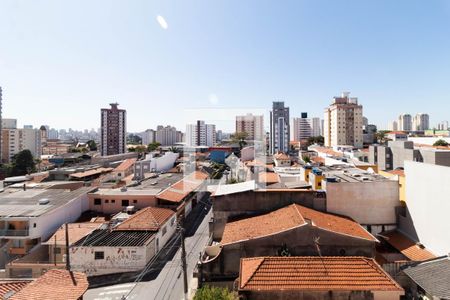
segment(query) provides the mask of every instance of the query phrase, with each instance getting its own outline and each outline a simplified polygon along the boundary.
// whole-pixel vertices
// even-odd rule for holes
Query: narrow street
[[[180,238],[177,238],[169,242],[165,250],[169,259],[166,259],[166,253],[163,253],[163,262],[155,262],[149,270],[148,275],[144,276],[143,280],[137,283],[132,282],[91,289],[84,295],[84,299],[91,300],[154,299],[169,300],[169,299],[180,300],[184,298],[183,278],[181,264]],[[193,212],[190,224],[186,233],[186,237],[185,241],[186,245],[187,264],[188,274],[188,283],[191,284],[193,277],[193,271],[199,258],[199,254],[207,243],[209,238],[208,224],[212,213],[208,206],[198,205],[197,210]],[[193,233],[189,228],[197,228]],[[171,251],[176,251],[175,255],[170,255]]]

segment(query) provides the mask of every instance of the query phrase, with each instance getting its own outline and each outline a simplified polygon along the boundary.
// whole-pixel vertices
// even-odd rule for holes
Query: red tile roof
[[[275,158],[273,159],[284,160],[288,160],[290,159],[289,156],[281,152],[279,153],[278,153],[273,156]]]
[[[426,249],[420,246],[415,242],[400,232],[396,230],[379,234],[385,241],[400,252],[409,259],[413,261],[423,261],[435,258],[437,257],[432,253]]]
[[[120,172],[120,171],[122,172],[127,170],[134,165],[137,160],[136,158],[130,158],[132,159],[127,159],[122,162],[119,166],[114,169],[114,171]]]
[[[319,153],[323,153],[328,155],[329,156],[343,157],[344,156],[343,153],[332,150],[334,149],[323,147],[313,147],[312,150],[317,152]]]
[[[309,223],[324,230],[369,240],[376,241],[376,239],[356,222],[348,218],[334,215],[313,210],[296,204],[292,204],[283,208],[279,209],[267,214],[227,223],[222,237],[221,244],[230,244],[245,240],[263,237],[299,227]]]
[[[48,271],[43,275],[23,288],[23,289],[11,297],[10,300],[46,300],[50,299],[55,300],[76,300],[83,296],[89,286],[86,275],[80,272],[70,272],[66,270],[60,270],[54,269]]]
[[[164,208],[152,207],[148,207],[139,211],[120,224],[113,229],[117,231],[130,230],[134,231],[139,230],[157,231],[176,213],[169,209]]]
[[[28,284],[32,281],[31,280],[25,281],[27,280],[20,281],[22,280],[6,280],[4,281],[0,281],[0,298],[3,299],[8,299],[4,296],[10,295],[10,293],[16,293],[22,289]]]
[[[106,168],[100,167],[100,168],[89,170],[87,171],[70,174],[70,177],[75,178],[82,178],[91,176],[101,174],[107,173],[113,170],[113,168]]]
[[[358,257],[261,257],[257,258],[247,258],[241,259],[240,274],[239,280],[240,290],[245,291],[259,291],[263,290],[270,291],[293,290],[328,291],[332,290],[347,291],[389,291],[396,292],[403,295],[403,290],[372,258]]]
[[[101,224],[92,222],[85,222],[83,223],[72,223],[68,224],[69,241],[69,245],[71,245],[92,232],[93,231],[101,226]],[[63,225],[43,244],[52,245],[56,244],[60,245],[65,244],[66,239],[65,236],[65,225]]]
[[[387,173],[389,173],[394,175],[403,176],[404,178],[405,174],[404,170],[396,169],[397,170],[392,170]]]
[[[200,171],[195,171],[184,178],[163,191],[159,194],[157,196],[158,199],[166,200],[167,201],[179,203],[192,192],[199,188],[202,184],[208,177],[208,175]]]

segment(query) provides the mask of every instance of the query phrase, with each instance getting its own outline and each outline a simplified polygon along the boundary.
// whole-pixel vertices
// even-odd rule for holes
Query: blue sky
[[[331,98],[344,90],[349,91],[364,105],[364,112],[371,122],[383,127],[401,112],[429,112],[432,124],[450,118],[450,1],[380,0],[326,0],[295,1],[236,0],[122,1],[0,0],[0,84],[4,91],[4,117],[18,118],[20,124],[47,125],[58,128],[99,128],[100,109],[117,100],[128,112],[128,131],[141,131],[159,124],[172,124],[184,130],[187,112],[197,109],[206,109],[205,119],[221,118],[219,110],[248,108],[244,111],[269,110],[273,100],[284,100],[291,109],[291,117],[306,111],[312,116],[322,117],[324,108],[331,102]],[[163,30],[156,19],[159,14],[168,22],[168,28]],[[231,120],[219,126],[231,132],[234,124]]]

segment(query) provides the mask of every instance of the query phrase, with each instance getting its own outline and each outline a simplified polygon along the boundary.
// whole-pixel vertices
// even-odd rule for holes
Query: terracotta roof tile
[[[16,293],[22,289],[28,284],[32,281],[31,280],[25,281],[27,280],[20,281],[22,280],[9,280],[7,281],[0,281],[0,298],[3,299],[7,299],[5,296],[9,295],[11,293]]]
[[[290,159],[289,156],[281,152],[279,153],[278,153],[273,156],[275,158],[273,159],[284,160],[288,160]]]
[[[86,275],[80,272],[71,272],[64,270],[53,269],[48,271],[43,275],[23,288],[23,289],[10,298],[12,300],[46,300],[50,299],[55,300],[75,300],[80,298],[85,293],[89,286]]]
[[[70,177],[75,178],[82,178],[100,174],[107,173],[113,170],[113,168],[106,168],[100,167],[102,168],[99,168],[82,172],[81,172],[70,174]]]
[[[130,158],[132,159],[127,159],[122,162],[119,166],[114,169],[114,171],[125,171],[129,169],[130,167],[134,165],[137,160],[136,158]]]
[[[245,240],[262,237],[274,234],[307,224],[306,220],[313,225],[322,229],[359,238],[375,241],[377,240],[361,226],[356,222],[348,218],[327,213],[316,211],[296,204],[292,204],[283,208],[279,209],[267,214],[227,223],[222,237],[221,244],[230,244]]]
[[[385,241],[400,252],[409,259],[413,261],[423,261],[435,258],[437,257],[432,253],[426,249],[421,247],[416,243],[400,232],[396,230],[379,234]]]
[[[171,217],[176,213],[169,209],[164,208],[152,207],[148,207],[139,211],[120,224],[113,229],[116,231],[130,230],[134,231],[138,230],[153,231],[158,231],[165,223]]]
[[[174,184],[157,195],[158,199],[179,203],[187,196],[201,186],[204,181],[208,178],[208,175],[200,171],[195,171]]]
[[[387,173],[389,173],[394,175],[403,176],[404,178],[405,174],[404,170],[396,169],[397,170],[392,170]]]
[[[69,241],[69,245],[71,245],[89,234],[93,231],[101,226],[101,223],[87,222],[82,223],[72,223],[68,224]],[[43,244],[54,245],[55,243],[59,245],[65,245],[65,225],[63,225]],[[56,242],[55,240],[56,237]]]
[[[319,291],[323,290],[366,291],[390,291],[403,293],[403,289],[372,259],[363,257],[265,257],[261,258],[245,258],[241,260],[240,279],[240,290],[244,291],[261,290],[273,291],[290,290],[308,290]]]

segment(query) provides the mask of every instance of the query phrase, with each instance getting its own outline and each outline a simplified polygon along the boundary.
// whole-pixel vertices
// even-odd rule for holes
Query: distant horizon
[[[185,110],[201,109],[237,109],[256,108],[269,112],[273,101],[284,101],[293,118],[307,111],[309,116],[323,118],[323,111],[334,97],[345,91],[358,98],[370,123],[383,130],[402,113],[429,113],[431,127],[449,119],[450,97],[450,2],[445,0],[420,1],[416,0],[378,1],[288,0],[281,5],[274,1],[221,1],[191,0],[182,2],[137,0],[130,2],[93,1],[82,0],[75,2],[43,0],[23,2],[5,0],[0,2],[0,85],[3,89],[3,117],[17,119],[20,124],[38,126],[45,124],[53,128],[96,129],[100,126],[100,110],[116,100],[128,113],[128,132],[138,132],[168,124],[185,131]],[[232,131],[235,126],[231,123],[222,128],[226,132]]]

